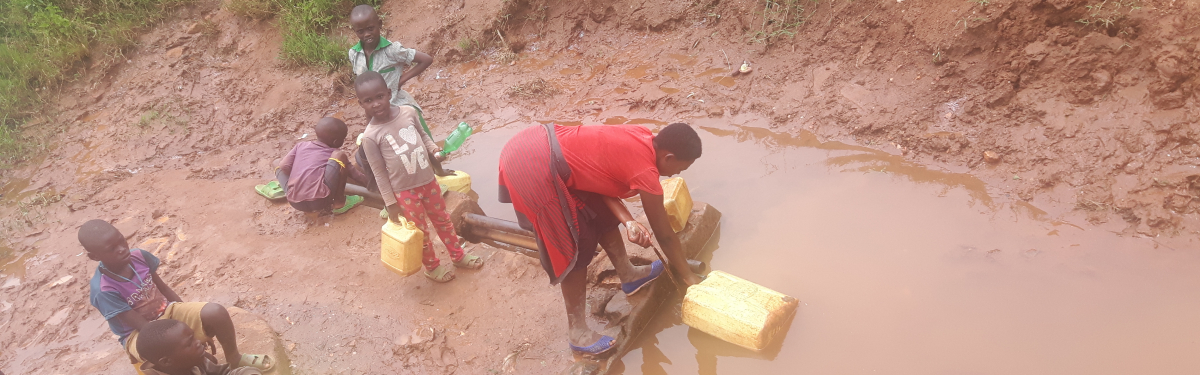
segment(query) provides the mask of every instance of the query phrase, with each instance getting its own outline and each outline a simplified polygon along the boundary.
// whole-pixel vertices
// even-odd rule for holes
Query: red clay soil
[[[464,119],[483,131],[518,128],[538,122],[582,123],[671,122],[711,116],[784,133],[802,132],[904,155],[910,160],[980,177],[994,193],[1026,201],[1058,216],[1084,216],[1093,224],[1131,236],[1196,236],[1200,228],[1200,78],[1200,3],[1189,1],[871,1],[806,3],[807,22],[792,36],[753,41],[772,9],[752,0],[677,2],[627,1],[415,0],[384,3],[386,36],[436,56],[435,65],[407,87],[424,107],[438,140]],[[104,72],[83,68],[45,113],[26,126],[26,132],[48,142],[44,157],[3,173],[4,263],[0,302],[0,368],[6,373],[132,373],[103,321],[87,301],[87,282],[95,267],[74,238],[77,226],[92,217],[114,220],[134,244],[155,252],[166,261],[162,274],[184,298],[238,306],[262,316],[282,335],[297,373],[556,373],[572,360],[562,341],[565,327],[559,294],[532,259],[479,246],[489,265],[443,287],[418,277],[399,278],[378,265],[377,213],[360,208],[326,226],[312,225],[286,205],[270,204],[249,191],[270,177],[270,161],[283,155],[323,115],[344,116],[356,136],[366,123],[348,87],[348,74],[287,66],[278,61],[280,38],[271,21],[244,20],[208,1],[178,9],[175,17],[143,35],[125,63]],[[750,74],[731,75],[745,60],[754,68]]]

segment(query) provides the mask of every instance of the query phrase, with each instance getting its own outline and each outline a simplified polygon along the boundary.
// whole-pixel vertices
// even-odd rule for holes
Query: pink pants
[[[426,220],[429,219],[433,224],[438,234],[453,260],[461,260],[464,254],[446,209],[438,182],[434,181],[428,184],[397,193],[396,198],[401,212],[406,219],[414,223],[416,227],[424,232],[423,264],[427,270],[432,271],[440,265],[440,260],[433,248],[431,235],[426,226]]]

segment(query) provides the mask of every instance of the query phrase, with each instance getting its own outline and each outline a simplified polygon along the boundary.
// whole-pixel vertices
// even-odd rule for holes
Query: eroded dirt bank
[[[535,122],[657,124],[676,120],[715,119],[781,134],[809,134],[902,155],[906,160],[979,177],[989,194],[1131,237],[1156,236],[1196,237],[1200,212],[1200,100],[1196,99],[1200,12],[1197,2],[1145,2],[1098,10],[1094,1],[1044,1],[831,2],[809,6],[810,17],[794,39],[749,42],[763,27],[764,3],[751,1],[652,2],[618,1],[549,2],[468,0],[386,2],[386,36],[434,54],[438,62],[408,88],[424,106],[439,140],[462,119],[486,133],[503,134]],[[83,79],[66,87],[49,114],[26,127],[52,143],[45,158],[4,174],[5,264],[0,323],[5,373],[125,373],[115,342],[86,300],[86,281],[95,265],[80,254],[73,232],[85,219],[115,219],[135,244],[156,250],[167,262],[167,278],[185,298],[240,306],[263,316],[282,333],[299,373],[361,373],[382,370],[421,373],[507,371],[553,374],[570,358],[559,341],[564,325],[557,289],[546,285],[536,263],[486,248],[491,266],[478,273],[465,273],[454,288],[433,288],[423,280],[396,278],[374,265],[377,243],[374,213],[362,209],[325,227],[309,227],[286,206],[271,205],[249,191],[269,175],[269,161],[284,154],[320,115],[339,114],[359,133],[365,122],[346,85],[345,74],[284,67],[277,60],[279,39],[270,23],[237,18],[210,2],[179,10],[176,18],[146,33],[125,64],[109,72],[84,71]],[[459,158],[497,146],[476,138]],[[745,60],[755,68],[750,75],[729,76]],[[411,344],[429,328],[443,339]],[[476,180],[481,195],[492,198],[490,184]],[[736,156],[709,149],[707,155]],[[479,160],[470,167],[491,168]],[[219,27],[198,27],[205,20]]]

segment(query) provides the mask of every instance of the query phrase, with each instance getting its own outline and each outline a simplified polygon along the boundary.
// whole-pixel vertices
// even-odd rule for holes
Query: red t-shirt
[[[602,125],[568,126],[555,125],[555,131],[564,156],[572,172],[571,177],[567,184],[571,188],[613,197],[628,198],[638,194],[637,190],[659,195],[663,194],[656,163],[655,152],[652,141],[654,136],[649,129],[638,125]]]

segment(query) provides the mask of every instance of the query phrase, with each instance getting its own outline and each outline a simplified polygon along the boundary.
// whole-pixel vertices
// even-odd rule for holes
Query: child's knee
[[[230,315],[225,307],[216,303],[207,303],[202,308],[200,313],[202,322],[206,325],[214,325],[223,326],[231,323]]]

